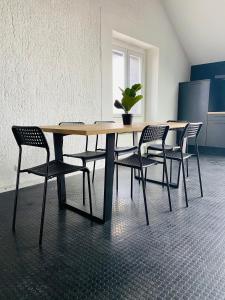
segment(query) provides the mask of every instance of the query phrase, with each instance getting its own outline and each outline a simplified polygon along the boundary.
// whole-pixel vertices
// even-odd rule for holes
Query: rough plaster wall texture
[[[177,82],[188,79],[188,62],[161,5],[159,0],[29,0],[0,0],[0,37],[2,42],[0,46],[0,111],[1,115],[0,130],[0,169],[5,171],[0,173],[0,190],[15,186],[15,174],[14,167],[17,161],[17,148],[10,129],[12,124],[55,124],[61,121],[74,120],[92,123],[95,119],[111,118],[112,114],[111,89],[111,37],[113,29],[158,47],[160,52],[159,77],[159,92],[158,99],[154,99],[157,103],[157,115],[154,119],[165,119],[174,117],[176,110],[176,98]],[[83,142],[82,138],[78,137],[66,140],[65,151],[69,152],[82,150]],[[43,157],[40,153],[25,155],[24,165],[39,163]],[[108,39],[103,41],[100,26],[109,28],[107,32]],[[106,60],[101,64],[102,49],[107,52]],[[107,87],[101,100],[101,80],[103,88]],[[100,22],[100,10],[104,19],[108,23]],[[21,183],[28,183],[28,179],[23,176]],[[108,73],[101,72],[102,68],[106,68]],[[50,144],[52,145],[52,137],[48,135]]]
[[[1,40],[0,49],[0,90],[1,94],[0,105],[1,120],[0,133],[0,188],[15,186],[15,172],[14,167],[17,162],[18,150],[11,132],[12,124],[24,125],[55,124],[63,120],[81,120],[85,122],[91,122],[101,118],[101,103],[100,60],[99,49],[100,45],[99,22],[99,8],[95,5],[95,1],[71,0],[64,1],[58,0],[53,1],[49,0],[29,0],[0,0],[0,36]],[[24,156],[24,166],[33,165],[43,161],[45,155],[31,151]],[[70,143],[70,151],[80,151],[84,143],[82,138],[76,138],[76,141]],[[22,176],[21,183],[25,182],[29,179]],[[52,138],[49,134],[49,144],[52,144]]]

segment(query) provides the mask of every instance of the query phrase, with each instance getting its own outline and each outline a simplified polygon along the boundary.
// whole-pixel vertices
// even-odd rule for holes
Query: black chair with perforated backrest
[[[202,122],[199,122],[195,123],[188,123],[183,130],[181,134],[179,144],[179,148],[178,148],[174,150],[166,151],[166,159],[172,160],[180,162],[181,166],[182,166],[183,180],[185,195],[186,206],[188,207],[187,189],[186,184],[185,170],[184,165],[184,161],[191,158],[191,157],[196,156],[197,160],[198,174],[200,187],[201,197],[203,197],[202,179],[201,178],[200,164],[199,157],[198,144],[197,142],[199,134],[203,124]],[[193,153],[183,152],[183,147],[186,139],[194,139],[195,153]],[[158,155],[154,155],[157,157],[163,156],[159,153]]]
[[[159,125],[157,126],[146,126],[143,130],[140,139],[138,149],[138,153],[122,159],[115,160],[115,164],[133,169],[139,170],[141,175],[142,186],[143,192],[145,211],[147,226],[149,223],[148,212],[146,196],[146,183],[144,175],[144,168],[146,171],[148,167],[155,165],[160,163],[165,165],[165,169],[167,182],[167,186],[169,205],[170,211],[172,210],[169,185],[168,178],[166,163],[165,148],[164,149],[165,141],[169,128],[169,126],[163,125]],[[151,142],[155,141],[161,141],[162,145],[162,150],[164,157],[162,161],[160,160],[153,159],[145,155],[144,157],[142,154],[142,145]]]
[[[117,132],[116,136],[115,147],[114,151],[115,155],[115,157],[117,160],[119,156],[125,154],[133,153],[138,150],[136,145],[134,145],[134,133],[132,133],[132,141],[133,145],[124,147],[118,146],[119,136],[120,135],[124,134],[122,133],[118,134]],[[118,195],[118,176],[119,178],[118,169],[118,165],[116,165],[116,191]],[[94,124],[115,123],[115,121],[95,121]],[[96,137],[96,141],[95,150],[101,150],[105,151],[104,147],[103,149],[98,147],[98,134]],[[93,174],[92,178],[92,182],[94,181],[95,169],[96,164],[94,162]],[[133,176],[132,173],[131,171],[131,176]]]
[[[80,166],[71,165],[58,160],[49,161],[50,157],[50,153],[48,144],[44,134],[39,127],[31,126],[13,126],[12,129],[15,138],[19,147],[19,153],[16,186],[16,190],[14,204],[13,222],[12,227],[14,233],[15,229],[17,206],[18,194],[19,190],[19,186],[20,174],[25,172],[31,174],[44,177],[45,179],[44,183],[44,187],[42,207],[41,220],[39,240],[39,245],[43,244],[42,243],[43,230],[45,211],[46,199],[47,187],[47,183],[49,179],[62,175],[80,171],[88,174],[88,178],[90,211],[92,216],[92,204],[91,195],[90,178],[90,174],[88,169]],[[23,146],[29,146],[43,148],[46,152],[46,161],[45,163],[31,168],[21,169],[21,165],[22,153]]]
[[[152,150],[155,151],[162,151],[162,146],[159,142],[159,144],[152,144],[148,146],[147,151],[148,152]],[[179,148],[179,142],[178,143],[178,144],[171,145],[169,144],[165,144],[165,149],[166,151],[170,150],[174,150],[178,148]],[[177,137],[177,139],[176,139],[178,142],[183,129],[184,128],[177,128],[172,131],[176,131]],[[167,123],[188,123],[188,121],[182,120],[167,120]],[[179,162],[178,174],[177,178],[177,182],[176,186],[178,187],[179,183],[180,175],[181,164]],[[172,183],[172,160],[170,160],[170,170],[169,175],[170,173],[169,179],[170,177],[170,183]],[[186,161],[186,172],[188,178],[188,158]],[[162,179],[164,183],[164,177],[165,173],[163,169],[163,171]]]
[[[87,162],[94,161],[100,160],[105,158],[105,151],[97,151],[99,150],[92,151],[88,150],[88,145],[89,139],[88,141],[88,136],[86,136],[86,140],[85,151],[79,153],[63,154],[66,157],[81,159],[83,167],[86,167],[87,163]],[[60,122],[59,124],[60,126],[77,125],[85,125],[85,123],[83,122]],[[83,205],[85,205],[85,182],[85,173],[83,173]]]

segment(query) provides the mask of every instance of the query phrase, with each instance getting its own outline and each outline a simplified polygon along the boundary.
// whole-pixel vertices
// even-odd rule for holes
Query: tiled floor
[[[150,218],[150,225],[146,227],[141,190],[136,181],[134,201],[129,198],[129,170],[120,169],[120,189],[118,198],[114,197],[113,214],[112,222],[104,225],[93,224],[88,220],[70,211],[58,211],[55,182],[51,182],[49,188],[42,251],[38,246],[42,185],[21,190],[19,202],[16,235],[11,233],[11,225],[13,202],[13,192],[0,194],[0,299],[189,299],[225,299],[225,157],[205,156],[201,158],[204,198],[200,198],[196,165],[194,159],[190,164],[190,178],[188,182],[189,208],[185,208],[182,185],[179,190],[171,190],[173,212],[169,213],[166,188],[148,183],[147,189]],[[82,204],[81,177],[69,177],[67,181],[68,198],[72,201],[76,201],[78,206]],[[101,204],[103,192],[103,171],[98,171],[93,191],[94,199],[94,213],[101,215]]]

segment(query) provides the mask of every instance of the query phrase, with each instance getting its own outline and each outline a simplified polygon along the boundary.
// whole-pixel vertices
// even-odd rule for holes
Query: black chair
[[[132,153],[135,153],[133,152],[137,151],[138,147],[134,145],[134,133],[132,133],[133,141],[133,146],[121,147],[118,146],[118,142],[119,134],[116,134],[115,148],[114,151],[115,155],[115,159],[119,159],[117,158],[121,155]],[[118,165],[116,165],[116,191],[118,195]],[[101,151],[105,151],[105,149],[99,148],[98,145],[98,134],[96,137],[96,142],[95,149],[96,151],[100,150]],[[115,123],[114,121],[95,121],[94,124]],[[94,180],[95,170],[96,162],[94,162],[93,172],[92,183]],[[131,176],[133,176],[132,170],[131,172]],[[121,132],[120,136],[122,134]]]
[[[160,163],[164,165],[165,169],[167,185],[169,204],[170,211],[172,210],[169,185],[168,178],[165,151],[164,146],[166,137],[170,126],[160,125],[158,126],[146,126],[143,130],[140,139],[138,149],[138,153],[125,158],[120,160],[119,159],[115,160],[115,164],[118,165],[131,168],[132,170],[136,169],[136,170],[140,171],[142,184],[143,193],[145,209],[146,219],[147,225],[149,225],[148,211],[147,207],[146,194],[146,183],[144,175],[144,168],[146,171],[149,166],[155,165]],[[151,158],[147,156],[143,156],[141,153],[141,149],[143,144],[155,141],[159,141],[157,140],[161,140],[162,144],[162,152],[164,156],[162,161]],[[133,186],[132,182],[130,186]]]
[[[179,148],[172,150],[166,151],[166,159],[174,160],[179,162],[182,168],[183,177],[183,181],[185,193],[185,199],[187,208],[188,206],[188,200],[187,196],[186,179],[185,174],[184,161],[191,158],[191,157],[196,156],[197,160],[197,164],[198,170],[200,189],[201,193],[201,197],[203,197],[202,181],[201,176],[199,157],[198,145],[197,140],[201,129],[203,124],[202,122],[197,122],[199,123],[190,123],[186,125],[182,132],[180,137]],[[183,153],[183,147],[185,138],[186,139],[194,139],[195,151],[195,153],[189,153],[187,152]],[[155,155],[155,157],[163,157],[162,154],[157,154],[159,155]]]
[[[94,164],[96,160],[100,160],[105,158],[105,151],[99,151],[97,150],[93,151],[89,151],[88,148],[88,136],[86,136],[86,140],[85,151],[80,153],[70,154],[64,154],[65,157],[70,157],[80,159],[82,160],[82,163],[83,167],[86,167],[87,162],[94,161]],[[60,122],[59,124],[60,126],[75,125],[85,125],[85,123],[81,122]],[[85,173],[83,173],[83,205],[85,205]],[[94,173],[94,170],[93,171]]]
[[[162,151],[162,146],[159,142],[158,144],[150,144],[152,145],[147,148],[147,153],[151,150],[158,151]],[[171,145],[165,144],[164,149],[165,147],[165,151],[171,150],[175,150],[179,148],[179,143],[177,144]],[[180,135],[183,130],[182,128],[178,128],[180,129],[175,129],[175,130],[177,134],[177,140],[179,140],[180,136]],[[177,181],[176,187],[177,186],[179,185],[180,174],[181,164],[179,164]],[[179,122],[184,123],[184,122],[188,123],[188,121],[180,120],[167,120],[167,123]],[[169,179],[170,177],[170,184],[172,181],[172,160],[170,160],[170,174]],[[186,170],[187,178],[189,175],[188,162],[188,158],[186,161]],[[164,169],[163,171],[162,179],[164,183]],[[188,143],[186,140],[186,148],[188,148]]]
[[[47,184],[48,180],[63,174],[67,174],[79,171],[87,173],[88,177],[89,196],[90,210],[92,216],[92,201],[91,196],[90,177],[90,173],[88,169],[84,167],[80,166],[71,165],[58,160],[49,161],[50,157],[50,153],[48,144],[46,139],[42,131],[39,127],[23,126],[13,126],[12,129],[15,138],[19,147],[19,153],[17,175],[14,208],[13,221],[12,228],[15,233],[15,224],[16,220],[17,204],[19,187],[20,173],[27,173],[35,175],[45,177],[42,207],[41,220],[39,240],[39,245],[43,244],[42,243],[42,239],[45,211],[46,200]],[[31,168],[23,169],[21,171],[22,146],[28,146],[37,147],[45,149],[47,154],[46,159],[46,163]]]

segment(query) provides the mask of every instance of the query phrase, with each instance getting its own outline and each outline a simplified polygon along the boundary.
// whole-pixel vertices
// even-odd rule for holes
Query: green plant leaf
[[[124,107],[120,101],[116,100],[115,99],[114,106],[118,109],[123,109],[124,111]]]
[[[142,86],[140,83],[136,84],[135,84],[130,88],[136,91],[137,92],[139,90],[141,90]]]

